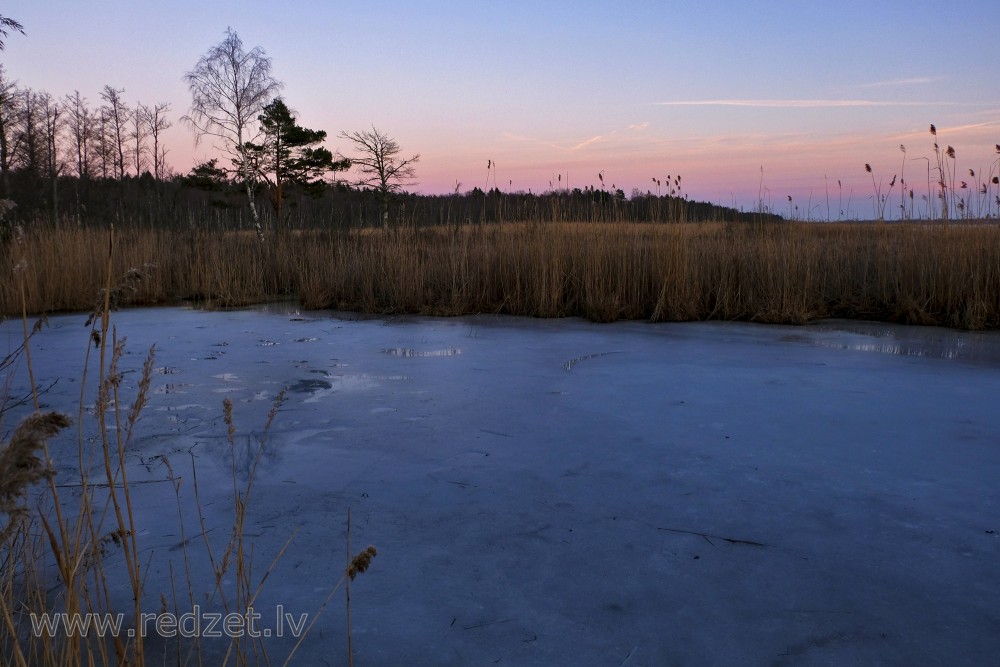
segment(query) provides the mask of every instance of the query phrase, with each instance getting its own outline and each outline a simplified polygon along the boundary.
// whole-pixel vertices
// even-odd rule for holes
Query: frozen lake
[[[261,428],[277,391],[288,390],[261,465],[249,508],[256,566],[261,573],[293,530],[299,531],[264,590],[265,603],[300,613],[314,613],[343,565],[346,510],[352,509],[352,552],[374,543],[380,555],[351,588],[354,643],[358,665],[415,665],[996,664],[1000,644],[1000,335],[849,322],[792,327],[725,323],[613,324],[487,316],[441,319],[414,317],[374,318],[275,307],[213,313],[181,308],[136,309],[113,314],[120,335],[128,338],[124,395],[130,397],[148,346],[158,345],[153,389],[130,458],[132,479],[155,481],[135,487],[142,550],[152,550],[151,600],[167,589],[167,562],[178,557],[177,504],[157,455],[167,455],[185,479],[194,453],[209,532],[226,530],[228,518],[211,514],[232,494],[221,399],[233,399],[240,443]],[[82,315],[57,316],[33,341],[34,370],[40,385],[60,378],[43,402],[76,416],[87,335]],[[344,601],[337,597],[296,656],[296,664],[344,664]],[[19,341],[20,321],[0,324],[0,350]],[[71,481],[76,446],[68,439],[61,481]]]

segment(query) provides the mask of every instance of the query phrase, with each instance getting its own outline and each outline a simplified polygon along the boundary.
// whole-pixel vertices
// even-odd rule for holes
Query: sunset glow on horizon
[[[60,98],[77,90],[96,108],[103,85],[121,88],[130,104],[170,102],[167,161],[178,174],[220,153],[207,142],[195,145],[193,132],[179,120],[191,103],[182,75],[231,27],[249,48],[261,46],[273,60],[273,72],[284,84],[282,95],[304,126],[328,131],[327,148],[351,153],[340,132],[376,127],[397,139],[406,154],[420,153],[414,190],[432,195],[496,187],[505,192],[568,188],[604,187],[666,193],[667,176],[682,176],[683,195],[750,211],[762,200],[777,213],[807,218],[872,217],[874,186],[884,189],[897,174],[914,190],[916,214],[922,211],[934,160],[930,123],[937,125],[940,147],[954,146],[958,179],[974,184],[1000,172],[1000,96],[993,81],[1000,4],[977,0],[960,12],[944,12],[932,2],[761,3],[555,2],[491,6],[460,2],[408,3],[299,2],[276,12],[272,2],[99,3],[38,0],[6,3],[1,13],[24,24],[26,35],[9,34],[0,60],[9,79]],[[896,218],[902,190],[896,183],[885,215]]]

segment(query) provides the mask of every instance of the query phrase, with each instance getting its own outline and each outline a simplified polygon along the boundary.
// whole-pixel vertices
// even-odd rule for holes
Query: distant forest
[[[84,178],[58,175],[53,179],[19,167],[4,173],[3,194],[17,205],[9,214],[8,222],[28,223],[45,221],[94,227],[108,224],[207,229],[249,229],[253,227],[242,185],[231,180],[210,180],[194,174],[157,179],[149,172],[117,178]],[[562,221],[585,222],[620,221],[651,222],[726,221],[761,221],[762,215],[674,197],[632,192],[632,196],[594,189],[532,193],[504,193],[495,188],[488,191],[478,189],[449,195],[427,195],[404,192],[393,195],[390,205],[390,224],[411,226],[522,221]],[[342,228],[383,224],[382,199],[376,191],[356,188],[340,182],[326,185],[320,192],[291,192],[286,195],[286,209],[279,224],[264,192],[256,193],[258,211],[266,229]],[[762,216],[768,219],[780,219],[772,215]]]

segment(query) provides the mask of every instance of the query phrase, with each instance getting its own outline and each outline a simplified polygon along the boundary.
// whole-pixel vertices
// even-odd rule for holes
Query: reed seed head
[[[14,530],[19,519],[25,515],[27,510],[19,501],[26,496],[29,488],[39,482],[52,477],[54,473],[48,461],[43,461],[39,455],[47,440],[72,423],[69,417],[57,412],[38,412],[24,419],[15,430],[8,444],[0,450],[0,512],[8,515],[9,521],[0,531],[0,545],[4,542]]]
[[[352,560],[348,568],[347,573],[348,577],[352,580],[359,574],[364,573],[370,565],[373,559],[377,554],[377,550],[373,545],[369,545],[366,549],[357,554]]]
[[[227,397],[223,401],[223,405],[224,421],[227,426],[227,438],[231,444],[233,444],[236,431],[233,418],[233,404],[231,399]]]

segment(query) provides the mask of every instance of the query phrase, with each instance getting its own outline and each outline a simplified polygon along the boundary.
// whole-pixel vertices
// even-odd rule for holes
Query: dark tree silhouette
[[[225,170],[217,166],[218,160],[214,158],[193,167],[187,175],[180,179],[186,185],[208,191],[218,191],[224,189],[228,181],[228,176]]]
[[[9,173],[13,165],[14,155],[16,151],[15,130],[20,113],[19,104],[20,95],[16,83],[7,77],[2,64],[0,64],[0,198],[7,198],[9,194]]]
[[[106,127],[106,136],[112,158],[112,164],[113,176],[120,180],[124,178],[126,165],[125,152],[125,144],[127,137],[127,125],[131,116],[131,111],[125,105],[122,95],[125,89],[116,89],[109,85],[105,85],[100,95],[106,103],[102,110],[107,120]]]
[[[147,109],[148,113],[146,118],[148,131],[153,143],[152,149],[153,171],[154,178],[159,180],[163,177],[166,166],[166,155],[168,151],[161,143],[161,135],[163,131],[171,127],[172,123],[166,119],[166,114],[170,109],[170,103],[158,103]]]

